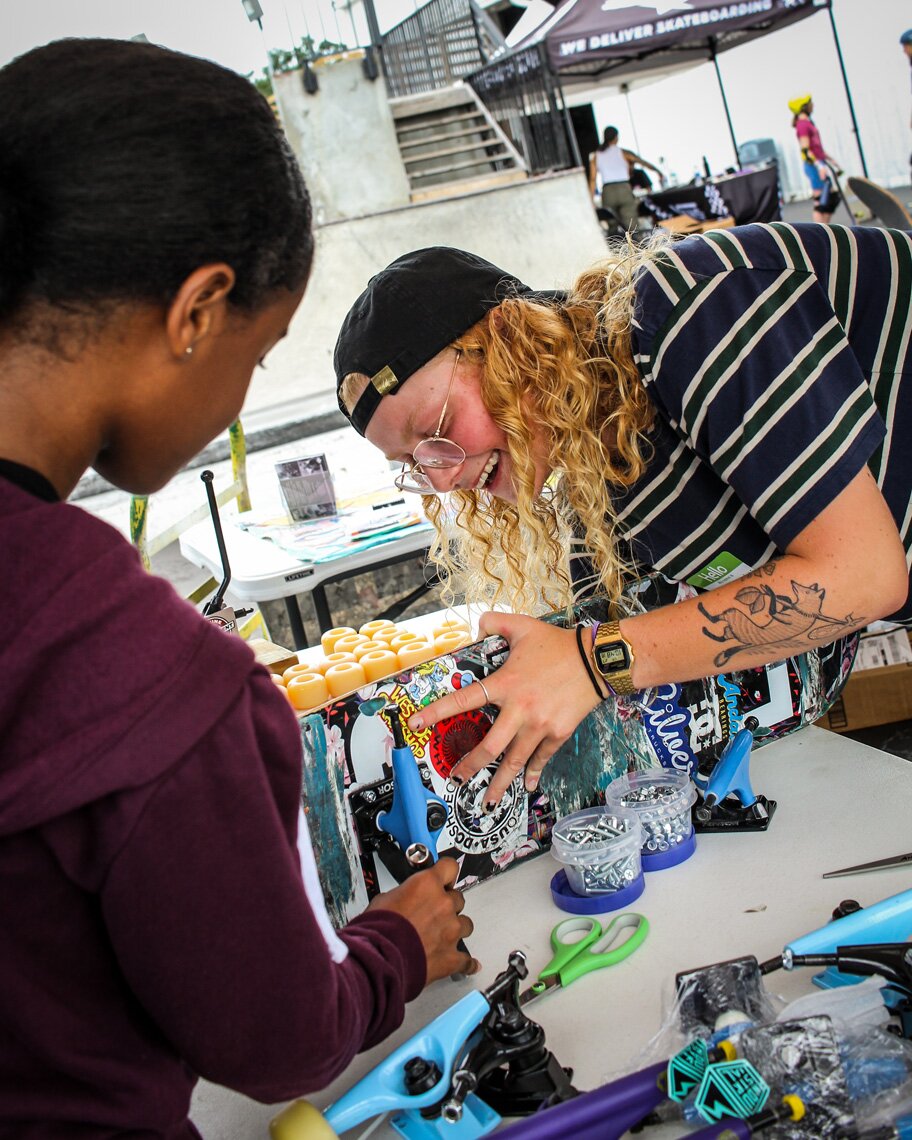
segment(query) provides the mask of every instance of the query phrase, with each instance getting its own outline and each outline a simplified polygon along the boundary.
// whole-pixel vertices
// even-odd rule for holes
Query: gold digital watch
[[[627,696],[637,691],[630,677],[635,658],[632,646],[620,633],[619,622],[615,621],[600,624],[596,632],[593,644],[593,656],[595,667],[604,680],[617,695]]]

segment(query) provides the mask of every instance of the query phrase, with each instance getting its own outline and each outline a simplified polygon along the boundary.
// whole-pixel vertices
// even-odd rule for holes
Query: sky
[[[266,63],[268,48],[288,49],[309,33],[318,41],[325,38],[351,43],[353,23],[344,0],[334,5],[332,0],[260,0],[263,16],[263,31],[248,19],[240,0],[0,0],[0,64],[33,47],[65,36],[107,36],[126,39],[143,33],[150,41],[213,60],[242,73],[259,72]],[[415,10],[413,0],[374,0],[381,26],[385,29]]]
[[[351,10],[344,0],[262,0],[263,30],[249,21],[240,0],[0,0],[0,64],[37,45],[65,36],[145,36],[154,42],[211,59],[246,74],[263,70],[268,47],[288,49],[306,35],[352,43],[354,32],[363,36],[363,20],[357,0]],[[798,24],[720,56],[719,64],[738,141],[773,137],[782,155],[786,188],[804,195],[804,182],[787,106],[789,98],[809,92],[815,97],[815,118],[827,151],[837,157],[847,173],[863,173],[827,12],[821,11]],[[834,14],[870,177],[887,185],[908,184],[912,144],[909,63],[898,44],[899,34],[912,25],[912,7],[907,0],[834,0]],[[623,143],[685,182],[701,167],[704,154],[713,171],[722,171],[734,158],[714,69],[708,64],[621,95],[610,91],[593,101],[598,126],[617,125]],[[380,26],[384,30],[415,10],[415,0],[374,0]]]

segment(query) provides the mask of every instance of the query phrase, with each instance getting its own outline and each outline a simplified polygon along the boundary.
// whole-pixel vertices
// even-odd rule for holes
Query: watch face
[[[626,644],[622,641],[595,646],[594,655],[597,666],[603,674],[621,671],[629,669],[630,663],[630,656]]]

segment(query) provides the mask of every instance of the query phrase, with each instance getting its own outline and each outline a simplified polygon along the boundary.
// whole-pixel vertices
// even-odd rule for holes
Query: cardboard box
[[[671,232],[679,234],[691,234],[702,233],[712,229],[725,228],[730,228],[735,225],[734,218],[730,216],[722,218],[708,219],[702,222],[688,215],[676,215],[672,217],[658,222],[658,226]]]
[[[299,659],[296,652],[261,638],[249,638],[247,642],[254,653],[256,660],[271,672],[280,675],[288,668],[299,663]]]
[[[841,695],[817,724],[832,731],[843,733],[912,718],[912,634],[902,630],[864,637],[852,672]]]

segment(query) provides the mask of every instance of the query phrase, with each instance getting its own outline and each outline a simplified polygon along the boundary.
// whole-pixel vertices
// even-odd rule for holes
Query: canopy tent
[[[630,86],[711,60],[714,64],[736,158],[738,146],[716,58],[718,54],[791,25],[822,10],[828,10],[863,168],[864,159],[829,0],[735,0],[729,3],[712,0],[658,0],[654,3],[629,4],[628,0],[561,0],[551,16],[512,47],[517,52],[539,44],[544,45],[551,70],[558,76],[564,89],[626,84]]]
[[[831,0],[737,0],[728,4],[713,0],[676,0],[672,3],[630,4],[625,0],[562,0],[551,17],[515,46],[521,48],[545,41],[550,64],[565,84],[578,78],[586,82],[623,72],[628,81],[640,71],[673,70],[682,65],[704,61],[718,53],[797,22],[828,6]]]

